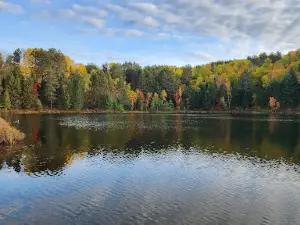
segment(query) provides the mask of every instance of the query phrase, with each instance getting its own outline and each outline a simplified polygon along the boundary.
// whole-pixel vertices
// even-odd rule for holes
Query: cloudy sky
[[[300,45],[300,1],[296,0],[154,0],[147,1],[140,0],[0,0],[0,50],[8,53],[18,47],[22,48],[35,47],[49,48],[51,47],[58,48],[77,62],[82,63],[94,62],[98,64],[109,62],[135,61],[143,65],[154,64],[168,64],[172,65],[201,64],[216,60],[241,58],[264,51],[269,52],[278,50],[284,52],[297,49]]]

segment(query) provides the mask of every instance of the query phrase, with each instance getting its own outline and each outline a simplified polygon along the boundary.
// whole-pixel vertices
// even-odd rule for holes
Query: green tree
[[[34,88],[33,90],[33,85],[34,83],[32,78],[24,78],[22,82],[22,107],[25,109],[29,109],[34,108],[36,103],[37,103],[37,98]]]
[[[117,83],[116,88],[116,96],[118,103],[119,106],[124,109],[129,110],[131,109],[131,104],[127,94],[127,86],[125,80],[121,78]]]
[[[97,67],[98,66],[92,63],[90,63],[85,66],[86,67],[86,71],[90,74],[92,74],[93,71],[96,71],[100,69]]]
[[[160,102],[159,95],[156,93],[155,92],[152,99],[151,106],[152,108],[157,110],[158,111],[160,104],[161,106],[161,100]]]
[[[72,104],[71,103],[70,89],[68,87],[64,87],[62,90],[62,104],[63,108],[67,110],[70,109]]]
[[[22,52],[19,48],[14,51],[12,59],[14,64],[18,64],[19,65],[21,61],[22,56]]]
[[[282,82],[282,94],[281,98],[282,102],[285,107],[296,107],[299,101],[299,84],[294,70],[292,68],[286,75],[284,78],[284,80]]]
[[[83,108],[84,100],[84,89],[83,84],[79,75],[77,74],[73,74],[72,76],[71,74],[70,85],[70,89],[71,97],[72,109],[80,110]]]
[[[45,84],[44,95],[46,99],[50,104],[50,108],[52,109],[55,102],[57,98],[57,93],[58,83],[58,79],[57,75],[56,77],[52,68],[49,68],[47,74],[47,76],[45,80]]]
[[[58,106],[63,109],[67,109],[66,110],[71,108],[71,98],[70,94],[69,85],[70,80],[65,77],[61,77],[60,81],[59,81],[58,96]]]
[[[105,74],[102,70],[97,70],[99,71],[94,71],[91,76],[90,98],[90,105],[94,108],[102,109],[107,108],[107,104],[109,104],[112,97],[113,96],[108,96],[110,95],[110,91],[112,91],[112,84],[110,80],[109,73]]]
[[[3,105],[5,109],[10,109],[11,107],[11,103],[9,93],[6,89],[6,91],[4,93]]]
[[[11,100],[12,108],[20,108],[21,106],[21,90],[22,92],[21,83],[21,74],[20,70],[18,66],[14,66],[11,72],[7,78],[6,87],[9,93]]]
[[[143,89],[142,73],[142,69],[141,66],[135,63],[127,62],[125,62],[122,66],[123,68],[124,73],[125,71],[126,82],[131,84],[131,88],[134,90],[139,89]]]
[[[192,67],[190,65],[186,65],[188,66],[183,67],[183,71],[181,79],[181,82],[186,85],[189,86],[191,80],[193,75],[192,71]]]
[[[113,79],[120,78],[124,79],[125,77],[125,75],[124,70],[123,70],[121,65],[116,63],[111,63],[109,66],[109,73]]]
[[[251,91],[252,89],[251,76],[250,72],[246,71],[242,74],[242,76],[240,80],[240,85],[239,89],[240,95],[240,104],[244,107],[248,107],[252,102],[252,95]]]

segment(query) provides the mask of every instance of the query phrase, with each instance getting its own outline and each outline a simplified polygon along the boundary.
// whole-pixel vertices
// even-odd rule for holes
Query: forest
[[[3,52],[0,56],[0,108],[7,109],[29,109],[33,110],[50,109],[75,110],[88,109],[111,110],[124,111],[122,110],[156,111],[179,110],[260,110],[264,109],[279,110],[299,110],[300,98],[299,80],[300,76],[300,50],[294,51],[284,55],[279,52],[270,54],[262,53],[257,56],[250,56],[246,59],[214,62],[204,65],[193,66],[189,65],[180,67],[165,65],[141,66],[134,62],[116,63],[106,63],[100,66],[91,63],[86,65],[74,63],[69,57],[63,54],[60,50],[54,49],[28,48],[30,49],[17,49],[12,53],[4,56]]]

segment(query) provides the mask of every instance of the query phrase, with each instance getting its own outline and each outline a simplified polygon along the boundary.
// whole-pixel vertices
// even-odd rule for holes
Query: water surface
[[[0,224],[300,224],[300,117],[266,116],[195,115],[108,115],[94,115],[1,115],[12,121],[21,120],[16,126],[27,134],[24,145],[9,151],[0,151]]]

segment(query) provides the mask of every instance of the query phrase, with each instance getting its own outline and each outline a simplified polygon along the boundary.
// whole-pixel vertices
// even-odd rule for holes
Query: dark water
[[[238,224],[300,224],[300,117],[264,116],[243,116],[243,117],[196,115],[34,115],[19,116],[1,115],[12,121],[21,120],[16,126],[27,134],[25,145],[8,151],[0,151],[0,224]]]

